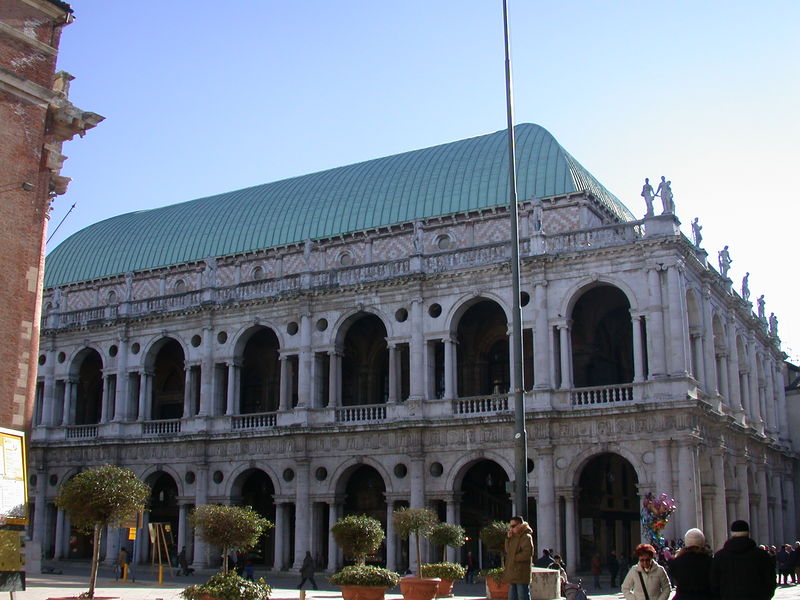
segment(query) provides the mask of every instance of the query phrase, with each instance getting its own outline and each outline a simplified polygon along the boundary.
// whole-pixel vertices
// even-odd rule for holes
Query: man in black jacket
[[[772,598],[776,587],[774,564],[768,554],[757,547],[756,543],[749,537],[749,525],[746,521],[738,520],[731,525],[731,536],[721,549],[715,555],[712,561],[710,574],[712,591],[716,593],[721,600],[768,600]]]

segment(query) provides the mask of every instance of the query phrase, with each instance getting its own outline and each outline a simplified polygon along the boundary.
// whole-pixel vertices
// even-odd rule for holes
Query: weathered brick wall
[[[0,268],[0,334],[4,342],[0,346],[0,426],[21,429],[30,422],[36,377],[43,260],[44,231],[49,203],[50,170],[46,169],[43,148],[47,132],[48,102],[35,96],[38,87],[49,91],[53,84],[60,30],[67,13],[49,2],[42,2],[40,8],[18,0],[4,0],[0,5],[0,20],[6,27],[0,28],[0,194],[0,221],[2,228],[0,239],[0,254],[3,258]]]

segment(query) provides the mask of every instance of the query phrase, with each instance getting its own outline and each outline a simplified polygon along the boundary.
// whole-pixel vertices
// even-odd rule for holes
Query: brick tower
[[[68,101],[69,73],[55,71],[61,28],[72,21],[72,9],[68,4],[55,0],[4,0],[0,5],[0,228],[0,338],[4,341],[0,346],[0,426],[20,430],[29,430],[35,390],[46,226],[51,202],[55,196],[65,193],[69,179],[59,174],[65,157],[61,153],[62,142],[84,133],[104,118],[96,114],[79,110]]]

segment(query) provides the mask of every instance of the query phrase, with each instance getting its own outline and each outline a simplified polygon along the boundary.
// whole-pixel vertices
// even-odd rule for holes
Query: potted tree
[[[441,562],[421,565],[421,575],[426,578],[440,578],[441,580],[437,588],[436,597],[447,597],[452,596],[452,589],[455,581],[464,577],[466,570],[459,564],[445,561],[446,548],[449,546],[457,548],[463,546],[466,540],[465,535],[465,530],[459,525],[444,523],[439,523],[432,528],[428,538],[434,546],[442,548]]]
[[[384,597],[386,589],[396,586],[400,577],[395,573],[384,568],[364,564],[366,557],[376,551],[385,537],[383,529],[378,520],[364,515],[350,515],[336,522],[331,529],[334,539],[346,557],[355,561],[355,565],[347,566],[329,578],[330,582],[340,587],[344,600],[380,600]]]
[[[442,581],[438,578],[423,577],[421,570],[421,539],[429,536],[433,528],[438,522],[438,518],[432,510],[424,508],[401,508],[393,512],[393,521],[395,530],[402,539],[409,539],[413,533],[416,546],[416,576],[408,576],[401,578],[400,584],[401,592],[406,600],[431,600],[435,597],[438,585]]]
[[[94,598],[98,568],[102,527],[108,526],[118,526],[124,521],[135,518],[136,514],[142,511],[150,493],[150,488],[143,482],[139,480],[131,470],[111,465],[104,465],[77,474],[62,486],[56,500],[56,505],[67,512],[71,522],[76,528],[93,534],[93,543],[89,590],[80,596],[84,598]]]
[[[484,526],[479,532],[479,536],[483,544],[489,551],[500,555],[501,563],[501,567],[481,571],[481,575],[485,577],[487,590],[487,598],[494,600],[505,600],[508,596],[509,584],[503,580],[504,568],[504,556],[505,540],[507,536],[508,529],[506,523],[499,521],[493,521]]]
[[[222,570],[204,583],[187,587],[180,594],[187,600],[268,600],[271,589],[262,578],[255,582],[243,578],[234,571],[228,570],[228,554],[230,550],[248,550],[255,546],[263,532],[274,526],[269,520],[262,517],[250,507],[211,505],[200,505],[190,514],[190,521],[202,540],[221,549],[222,555]]]

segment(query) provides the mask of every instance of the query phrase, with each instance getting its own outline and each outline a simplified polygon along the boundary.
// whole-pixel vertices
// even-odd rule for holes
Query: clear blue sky
[[[107,119],[83,139],[66,143],[64,175],[74,178],[67,196],[56,199],[50,225],[56,226],[73,202],[77,205],[48,247],[88,224],[124,212],[155,207],[499,130],[505,127],[501,0],[309,0],[300,2],[180,0],[158,1],[74,0],[75,22],[64,30],[58,66],[76,76],[70,98],[80,108],[103,114]],[[797,309],[797,188],[800,91],[800,3],[796,0],[673,2],[565,0],[556,3],[510,0],[517,122],[535,122],[547,128],[565,148],[638,215],[645,212],[639,195],[643,177],[672,179],[678,215],[686,233],[694,216],[703,224],[704,245],[713,261],[722,245],[730,245],[735,286],[749,270],[753,298],[765,293],[768,311],[777,313],[785,351],[800,359],[800,316]]]

